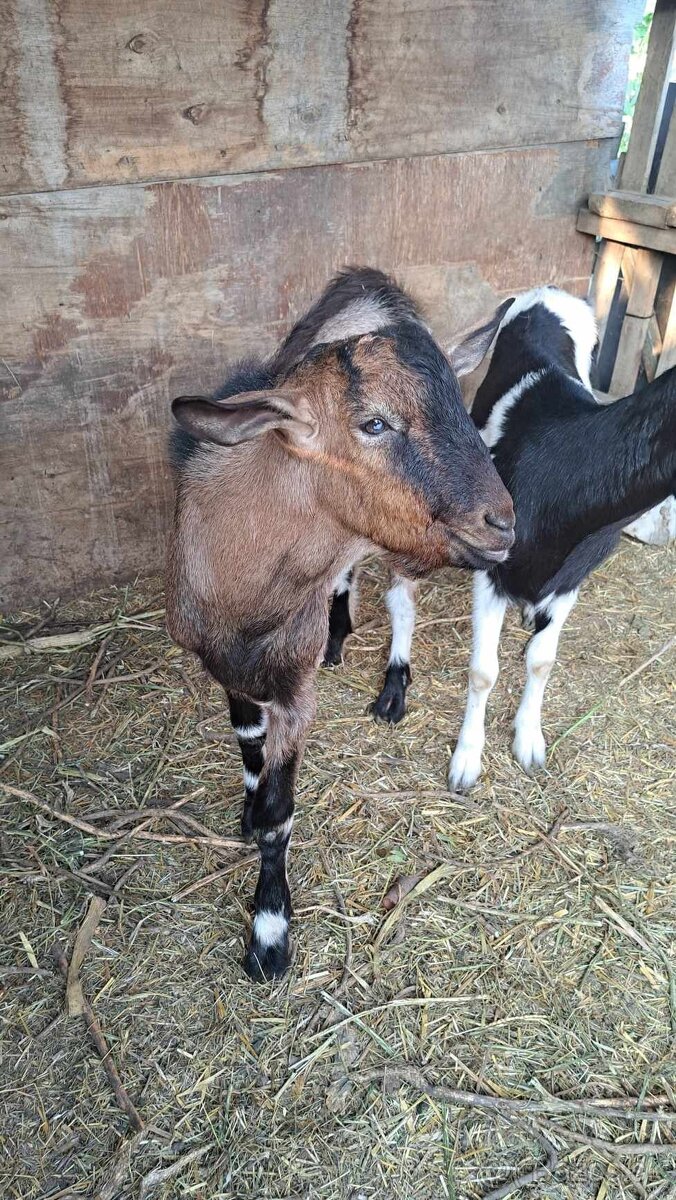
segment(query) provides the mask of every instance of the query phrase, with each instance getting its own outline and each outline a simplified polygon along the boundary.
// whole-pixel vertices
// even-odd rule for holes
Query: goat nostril
[[[499,513],[488,511],[484,515],[485,522],[490,526],[504,532],[512,532],[514,525],[514,519],[513,515],[508,516],[504,516]]]

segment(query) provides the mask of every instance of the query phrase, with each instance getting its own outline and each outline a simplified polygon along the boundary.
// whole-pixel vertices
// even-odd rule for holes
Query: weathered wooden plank
[[[161,567],[164,535],[171,501],[164,446],[171,396],[217,387],[233,359],[258,351],[267,353],[337,268],[349,262],[370,262],[392,271],[420,297],[444,343],[470,322],[483,319],[503,296],[551,280],[578,292],[586,290],[594,244],[574,231],[574,215],[579,198],[595,188],[606,165],[601,149],[578,143],[554,148],[420,158],[174,183],[98,188],[11,198],[0,205],[0,381],[3,385],[0,465],[5,500],[0,512],[0,602],[5,606],[76,590]]]
[[[578,213],[577,226],[578,231],[590,234],[628,245],[661,251],[672,254],[676,253],[676,228],[658,229],[637,223],[599,216],[583,206]]]
[[[617,243],[604,241],[601,247],[594,271],[590,298],[597,322],[598,330],[599,349],[602,347],[623,258],[625,247]]]
[[[676,289],[673,295],[662,341],[660,355],[655,374],[659,375],[676,365]]]
[[[559,0],[417,0],[314,0],[202,0],[194,14],[181,0],[115,0],[5,0],[0,70],[4,90],[0,129],[0,194],[110,182],[187,177],[312,164],[612,137],[619,132],[631,31],[642,0],[568,0],[563,25]]]
[[[662,257],[659,253],[648,250],[627,248],[623,261],[627,260],[627,275],[629,286],[627,309],[624,319],[610,385],[611,394],[620,396],[630,393],[635,386],[651,318],[654,312],[654,305],[662,264]]]
[[[674,35],[676,28],[676,0],[657,0],[650,33],[646,62],[634,114],[628,149],[624,160],[620,182],[623,189],[638,192],[645,192],[652,162],[666,89],[668,85]]]
[[[638,193],[617,191],[590,194],[588,201],[588,207],[590,211],[601,216],[633,222],[659,228],[663,228],[676,226],[676,199],[667,195],[646,195]]]

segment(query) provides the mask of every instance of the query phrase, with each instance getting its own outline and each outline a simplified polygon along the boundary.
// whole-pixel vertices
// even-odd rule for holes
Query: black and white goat
[[[486,704],[498,675],[498,645],[506,608],[511,604],[521,608],[525,627],[534,631],[526,652],[527,681],[515,719],[514,755],[527,772],[545,764],[546,748],[541,726],[542,697],[556,657],[559,636],[585,578],[617,547],[623,526],[676,491],[676,369],[665,373],[639,392],[607,406],[598,404],[591,389],[589,371],[596,338],[596,323],[587,302],[550,286],[529,291],[516,299],[502,319],[489,370],[475,397],[471,414],[514,501],[517,538],[507,561],[474,575],[473,640],[466,712],[448,776],[452,791],[470,788],[480,776]],[[397,721],[405,714],[405,692],[410,678],[410,649],[415,617],[415,583],[396,576],[387,598],[392,621],[391,651],[385,683],[373,711],[384,720]]]

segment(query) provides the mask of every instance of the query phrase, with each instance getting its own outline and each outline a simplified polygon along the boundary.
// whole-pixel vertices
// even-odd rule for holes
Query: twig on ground
[[[196,891],[233,873],[240,869],[256,864],[259,860],[259,851],[252,854],[244,856],[225,867],[217,870],[205,876],[184,888],[170,897],[173,903],[179,901]]]
[[[559,1157],[557,1148],[543,1132],[535,1126],[529,1123],[526,1127],[527,1134],[539,1142],[546,1154],[546,1162],[508,1181],[483,1195],[482,1200],[500,1200],[529,1185],[549,1176],[553,1175],[558,1165]]]
[[[101,829],[94,825],[53,808],[23,789],[12,786],[0,781],[0,787],[8,794],[23,800],[46,814],[98,839],[120,841],[117,833]],[[237,849],[247,844],[240,838],[224,838],[214,834],[196,836],[161,834],[139,828],[126,832],[125,838],[139,838],[150,841],[171,844],[206,845],[216,848]]]
[[[111,1084],[118,1106],[126,1113],[131,1128],[137,1133],[144,1129],[144,1122],[126,1092],[95,1014],[84,996],[82,1014],[85,1019],[90,1037],[101,1058],[102,1064]],[[69,965],[63,948],[59,943],[55,943],[52,952],[55,961],[64,979],[68,981]]]
[[[105,1179],[94,1196],[94,1200],[116,1200],[122,1185],[127,1177],[130,1167],[132,1151],[136,1149],[142,1137],[146,1136],[146,1131],[140,1131],[124,1139],[118,1148],[111,1163]]]
[[[109,633],[101,642],[94,658],[92,664],[88,673],[84,689],[85,700],[87,704],[91,704],[93,697],[93,687],[97,672],[103,657],[111,641],[113,635]]]
[[[91,941],[108,902],[99,896],[93,896],[86,917],[77,934],[68,970],[66,993],[66,1001],[69,1016],[82,1015],[84,1011],[85,1000],[79,976],[79,970],[85,956],[91,945]]]
[[[160,1184],[177,1175],[188,1165],[201,1157],[210,1150],[212,1146],[202,1146],[183,1155],[168,1166],[163,1168],[154,1168],[142,1180],[139,1194],[140,1200],[144,1200],[148,1193]]]
[[[421,1070],[410,1064],[402,1062],[358,1073],[352,1077],[357,1083],[381,1082],[385,1090],[392,1090],[406,1083],[432,1098],[446,1103],[477,1108],[492,1112],[514,1114],[576,1114],[595,1118],[627,1120],[643,1120],[653,1122],[676,1122],[676,1112],[651,1110],[646,1105],[657,1101],[643,1100],[643,1107],[637,1107],[639,1100],[634,1097],[620,1097],[599,1105],[593,1100],[580,1100],[551,1097],[541,1100],[529,1100],[490,1096],[459,1090],[443,1085],[431,1084]]]

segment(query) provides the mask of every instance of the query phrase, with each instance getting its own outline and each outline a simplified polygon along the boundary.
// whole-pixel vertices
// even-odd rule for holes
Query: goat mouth
[[[481,569],[491,565],[497,565],[505,562],[509,556],[513,542],[501,549],[489,549],[483,548],[462,538],[456,533],[451,533],[452,550],[456,550],[459,560],[456,565],[464,566],[475,569]]]

